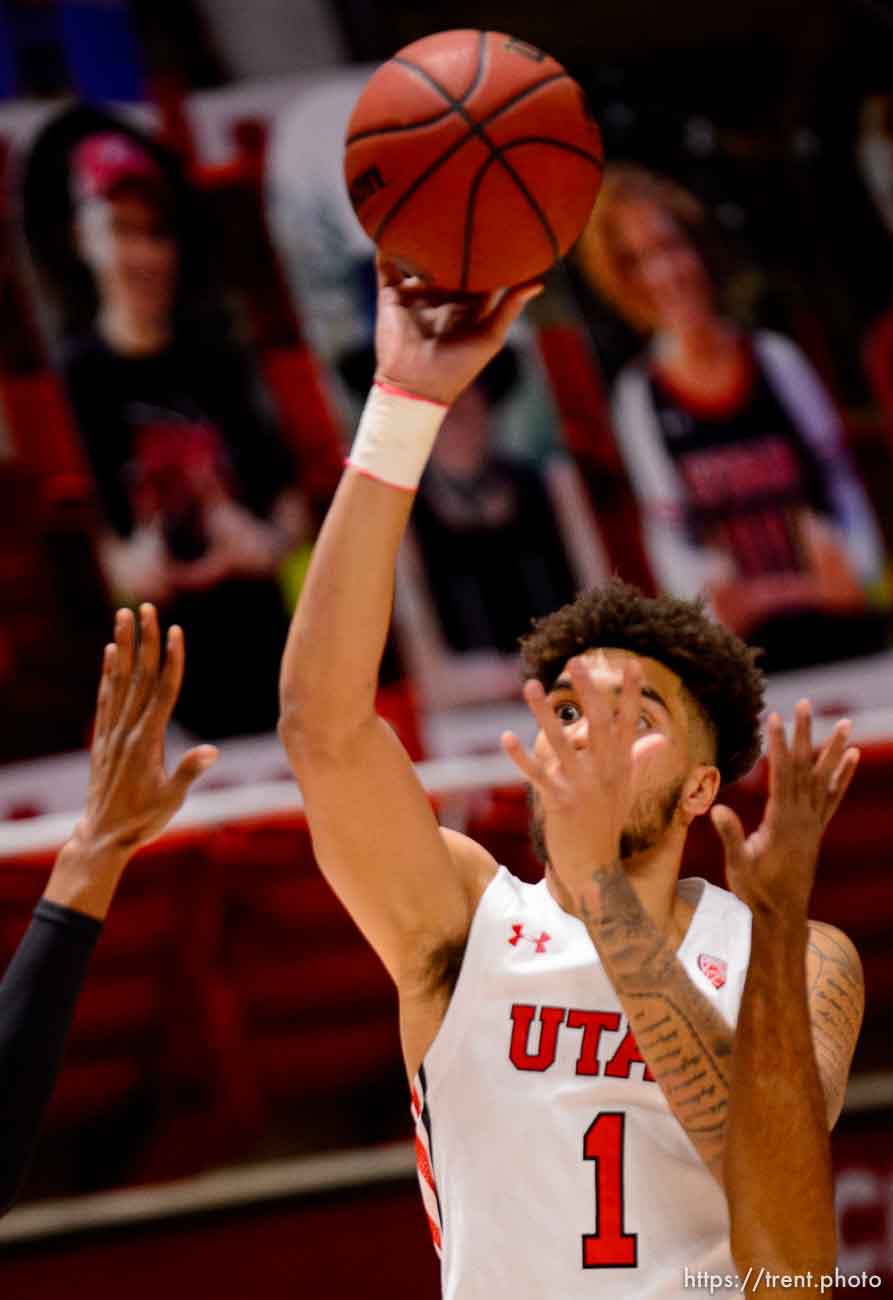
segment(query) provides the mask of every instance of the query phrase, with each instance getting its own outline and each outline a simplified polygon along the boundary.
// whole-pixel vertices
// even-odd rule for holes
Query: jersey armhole
[[[453,992],[441,1024],[423,1059],[421,1069],[425,1072],[428,1093],[434,1092],[447,1074],[459,1047],[468,1022],[468,1008],[475,996],[475,989],[484,964],[486,945],[480,941],[481,932],[486,926],[488,915],[492,914],[506,882],[511,879],[511,874],[506,867],[500,866],[483,892],[472,917],[463,956]]]

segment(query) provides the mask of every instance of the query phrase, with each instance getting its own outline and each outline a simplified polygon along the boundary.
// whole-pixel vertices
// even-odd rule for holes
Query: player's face
[[[660,743],[648,746],[648,763],[636,763],[636,743],[633,750],[634,799],[631,814],[621,836],[620,851],[624,861],[658,847],[672,826],[687,777],[703,755],[696,753],[698,739],[692,733],[692,714],[684,696],[681,678],[656,660],[609,648],[586,652],[586,658],[601,671],[619,674],[625,662],[637,657],[642,671],[641,706],[637,726],[637,738],[660,736]],[[568,675],[561,673],[547,700],[575,746],[584,747],[599,740],[590,734],[589,723]],[[531,797],[531,839],[542,861],[547,860],[542,815],[535,792]],[[551,746],[541,731],[533,746],[540,757],[548,755]]]
[[[104,304],[114,302],[139,316],[154,319],[163,318],[171,311],[174,298],[178,259],[177,245],[161,206],[146,195],[135,190],[119,192],[107,199],[95,199],[84,205],[79,217],[80,252],[95,276],[99,297]]]
[[[704,263],[690,239],[669,213],[651,202],[638,200],[625,202],[618,219],[617,256],[620,270],[632,289],[647,301],[660,329],[670,333],[691,331],[715,315],[714,297]]]

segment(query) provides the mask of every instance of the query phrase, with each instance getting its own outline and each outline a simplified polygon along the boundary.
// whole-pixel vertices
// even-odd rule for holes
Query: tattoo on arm
[[[690,979],[667,938],[661,934],[646,913],[619,862],[597,870],[592,877],[600,892],[597,911],[581,900],[581,916],[613,982],[641,1052],[676,1117],[711,1170],[720,1178],[731,1075],[732,1029]]]
[[[864,986],[859,958],[851,943],[839,931],[813,921],[810,925],[807,952],[808,981],[807,989],[812,1037],[818,1068],[831,1122],[835,1121],[842,1107],[852,1057],[861,1024],[864,1006]]]

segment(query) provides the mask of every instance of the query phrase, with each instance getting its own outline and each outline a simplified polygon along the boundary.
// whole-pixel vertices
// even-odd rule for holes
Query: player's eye
[[[637,731],[641,733],[650,730],[653,725],[652,721],[648,714],[644,712],[640,714],[637,724]]]
[[[555,709],[556,716],[563,725],[571,725],[582,717],[582,711],[578,705],[572,701],[567,700],[558,704]]]

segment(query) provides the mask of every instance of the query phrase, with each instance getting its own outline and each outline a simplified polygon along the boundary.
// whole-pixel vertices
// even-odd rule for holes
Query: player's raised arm
[[[452,298],[399,275],[394,267],[380,265],[376,379],[343,477],[314,550],[313,558],[290,633],[282,665],[280,735],[303,793],[315,851],[321,867],[402,990],[416,980],[434,948],[446,940],[464,938],[472,911],[493,867],[486,854],[465,842],[450,852],[408,758],[391,729],[374,713],[377,679],[391,612],[396,558],[424,465],[446,408],[501,347],[510,324],[540,286],[523,286],[494,299],[465,295]]]
[[[736,1029],[724,1159],[724,1178],[730,1213],[732,1251],[739,1271],[763,1268],[782,1277],[833,1272],[836,1261],[835,1216],[828,1130],[839,1112],[862,1015],[864,994],[860,961],[851,943],[839,930],[807,920],[821,833],[835,812],[855,772],[859,751],[848,747],[849,723],[840,722],[816,761],[812,754],[810,705],[802,700],[797,707],[793,745],[789,750],[779,717],[769,719],[770,795],[763,824],[746,840],[737,817],[728,809],[714,809],[714,820],[723,839],[729,884],[752,911],[751,956]]]
[[[203,745],[186,754],[171,777],[164,770],[164,734],[182,681],[184,649],[181,630],[171,628],[163,661],[156,613],[146,604],[140,610],[141,638],[136,648],[131,611],[118,611],[114,643],[106,648],[98,702],[86,806],[71,837],[61,849],[32,921],[0,983],[0,1214],[12,1205],[24,1175],[59,1068],[75,1005],[91,954],[121,875],[135,852],[160,834],[181,805],[192,782],[215,761],[217,750]]]

